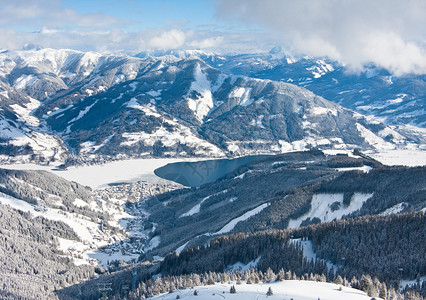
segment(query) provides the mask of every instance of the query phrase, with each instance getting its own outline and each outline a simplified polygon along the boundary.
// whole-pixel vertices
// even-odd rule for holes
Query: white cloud
[[[188,44],[192,47],[190,48],[197,48],[201,49],[218,47],[222,42],[225,39],[221,36],[217,37],[213,37],[200,40],[195,40]]]
[[[2,29],[0,26],[0,49],[21,50],[27,44],[38,45],[42,47],[57,49],[62,49],[64,48],[85,51],[95,51],[105,53],[121,53],[134,54],[145,50],[160,49],[164,50],[173,49],[209,49],[220,46],[223,38],[216,35],[210,37],[209,33],[204,33],[174,29],[159,31],[158,29],[136,32],[128,32],[122,29],[81,31],[77,30],[56,29],[48,27],[44,27],[40,30],[36,32],[18,32],[12,29]]]
[[[25,43],[25,41],[17,35],[16,31],[15,31],[11,29],[6,29],[0,28],[0,48],[3,49],[17,49],[22,48],[22,47]]]
[[[412,73],[426,73],[426,54],[425,50],[426,26],[426,0],[347,0],[343,1],[329,0],[261,0],[217,0],[217,15],[231,21],[236,18],[250,24],[256,23],[271,29],[275,39],[289,44],[295,52],[314,56],[325,55],[344,63],[357,70],[370,63],[374,63],[397,74]]]
[[[185,33],[183,31],[175,29],[163,32],[156,36],[150,39],[148,43],[150,47],[157,49],[173,49],[180,48],[184,45],[186,37]]]

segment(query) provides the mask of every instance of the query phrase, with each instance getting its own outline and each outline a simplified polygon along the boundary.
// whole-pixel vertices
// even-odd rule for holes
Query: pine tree
[[[273,295],[273,291],[272,290],[270,286],[266,294],[268,296],[272,296]]]
[[[286,272],[285,275],[284,279],[287,280],[291,280],[291,278],[292,274],[290,270]]]
[[[379,297],[383,299],[386,299],[387,295],[387,288],[385,283],[381,283],[379,290]]]
[[[270,268],[268,268],[266,273],[265,276],[265,282],[271,282],[276,280],[276,276],[272,269]]]
[[[339,284],[343,284],[343,279],[339,274],[334,281],[334,283]]]
[[[230,288],[230,292],[231,294],[235,294],[236,293],[236,289],[234,285]]]
[[[279,271],[278,276],[277,274],[277,279],[275,280],[279,281],[283,281],[285,278],[285,273],[283,268],[282,267]]]

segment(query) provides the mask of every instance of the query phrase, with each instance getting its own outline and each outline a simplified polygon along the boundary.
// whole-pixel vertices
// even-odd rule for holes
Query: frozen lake
[[[76,182],[94,189],[104,188],[110,185],[143,181],[150,183],[164,183],[168,181],[158,177],[154,174],[154,170],[170,163],[182,162],[182,163],[200,160],[200,158],[179,159],[171,158],[165,159],[133,159],[129,160],[115,161],[100,165],[81,166],[75,167],[70,167],[66,170],[59,170],[54,166],[42,166],[34,164],[24,164],[2,165],[0,167],[7,169],[30,170],[44,170],[50,172],[67,180]]]
[[[172,163],[166,165],[155,170],[155,174],[160,177],[166,179],[191,187],[197,187],[203,184],[214,182],[220,178],[244,165],[262,157],[266,157],[268,155],[255,155],[253,156],[246,156],[230,159],[220,159],[196,161],[191,161]]]

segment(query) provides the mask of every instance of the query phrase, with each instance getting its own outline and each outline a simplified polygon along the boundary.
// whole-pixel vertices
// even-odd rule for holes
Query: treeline
[[[267,283],[276,281],[291,280],[300,280],[322,282],[332,282],[342,286],[350,287],[364,291],[371,297],[379,297],[388,300],[420,300],[424,299],[418,292],[411,290],[404,291],[401,293],[393,287],[389,286],[375,278],[373,278],[369,275],[363,275],[359,278],[354,277],[349,280],[344,277],[338,276],[332,281],[328,280],[324,274],[305,273],[300,277],[290,270],[280,269],[278,273],[269,268],[266,272],[258,271],[253,269],[243,272],[231,272],[227,273],[223,272],[219,273],[215,272],[193,273],[185,275],[175,276],[162,276],[154,279],[150,279],[139,284],[137,288],[126,295],[130,299],[144,299],[157,295],[174,291],[180,289],[192,288],[199,286],[213,285],[216,283],[235,283],[233,291],[225,291],[238,294],[238,285],[244,281],[248,284]],[[116,293],[108,299],[121,299],[123,293]]]
[[[338,276],[349,278],[355,277],[360,279],[363,274],[369,274],[392,286],[396,287],[401,279],[415,279],[426,275],[426,262],[423,256],[426,252],[425,233],[426,218],[423,212],[399,215],[381,216],[368,216],[314,225],[293,230],[276,230],[266,231],[249,234],[240,233],[233,235],[219,237],[211,241],[209,246],[201,246],[184,250],[181,254],[171,253],[166,256],[161,266],[161,274],[166,275],[174,275],[209,272],[209,271],[224,272],[228,266],[238,262],[247,263],[259,258],[257,269],[264,272],[270,267],[276,273],[282,268],[293,271],[298,278],[306,273],[323,274],[328,281],[334,281]],[[311,241],[317,256],[316,260],[309,260],[304,257],[301,244],[296,242],[295,238],[299,238]],[[419,292],[425,296],[426,286],[421,284],[417,286]],[[330,261],[335,264],[331,269],[327,267],[326,261]]]

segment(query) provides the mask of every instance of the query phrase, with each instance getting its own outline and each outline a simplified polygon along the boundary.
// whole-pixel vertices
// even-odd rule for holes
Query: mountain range
[[[395,76],[372,65],[358,74],[326,58],[292,57],[278,47],[267,53],[245,54],[220,54],[195,50],[145,52],[132,56],[49,49],[0,52],[0,164],[12,164],[0,170],[0,299],[100,299],[141,299],[158,296],[168,299],[198,297],[220,298],[267,297],[279,299],[297,294],[297,288],[310,286],[336,299],[349,292],[354,299],[423,299],[426,294],[425,236],[426,186],[425,166],[394,166],[408,163],[403,156],[389,166],[374,159],[373,155],[395,150],[408,150],[423,155],[426,148],[425,75]],[[36,167],[48,171],[14,170],[20,162],[38,163]],[[153,172],[154,166],[177,160],[147,158],[178,158],[179,162],[161,166]],[[271,283],[276,294],[262,289]],[[312,291],[308,291],[300,297],[312,298]],[[146,158],[140,160],[118,161],[129,158]],[[32,164],[18,167],[33,168]]]
[[[40,163],[65,160],[69,163],[137,157],[217,157],[280,152],[317,148],[377,150],[422,147],[424,136],[421,110],[413,108],[422,105],[421,85],[425,78],[420,75],[410,81],[410,96],[402,97],[385,111],[364,110],[360,107],[368,104],[377,108],[376,101],[387,101],[403,90],[393,85],[391,90],[377,84],[385,79],[379,72],[374,76],[346,74],[343,67],[339,68],[322,60],[307,58],[297,60],[284,55],[277,48],[268,54],[225,56],[197,51],[188,51],[181,53],[163,53],[158,57],[141,54],[137,57],[110,55],[69,50],[42,49],[0,53],[0,98],[3,104],[0,114],[1,138],[0,150],[2,161],[34,161]],[[351,82],[358,91],[342,92]],[[367,93],[359,98],[363,100],[355,106],[355,93],[360,94]],[[418,115],[410,115],[400,107],[407,107]],[[333,89],[329,89],[330,82],[338,82]],[[382,93],[380,100],[373,93]]]

